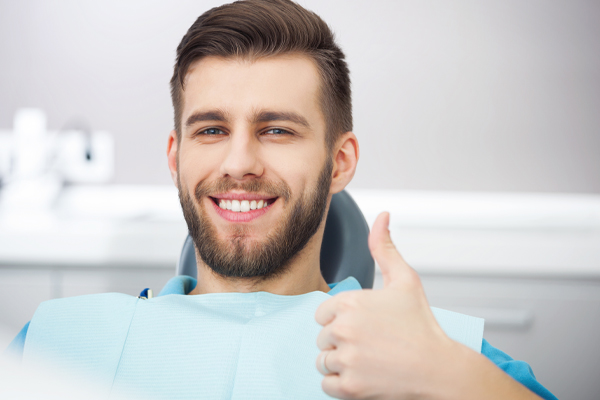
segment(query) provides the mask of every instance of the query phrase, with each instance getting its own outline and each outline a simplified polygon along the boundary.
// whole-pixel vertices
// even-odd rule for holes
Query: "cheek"
[[[292,149],[287,149],[279,148],[263,158],[269,162],[265,164],[265,171],[267,175],[276,176],[278,180],[283,180],[289,185],[294,197],[306,196],[308,190],[315,186],[325,161],[325,152],[320,153],[318,149],[307,148],[300,152],[298,148]]]
[[[300,172],[304,175],[310,174],[313,170],[318,170],[325,160],[326,151],[323,144],[314,142],[313,140],[305,140],[289,145],[282,145],[270,143],[263,145],[261,156],[270,166],[274,166],[278,169],[288,171],[292,173],[296,172]]]
[[[219,170],[220,159],[217,151],[203,151],[192,146],[188,146],[185,150],[182,149],[179,156],[179,167],[180,179],[185,182],[186,182],[188,187],[195,187],[198,182],[207,178],[214,172]]]

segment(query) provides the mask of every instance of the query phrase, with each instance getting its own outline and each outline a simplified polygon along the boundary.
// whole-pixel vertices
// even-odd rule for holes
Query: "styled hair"
[[[344,54],[335,41],[333,33],[322,19],[314,13],[289,0],[243,0],[213,8],[201,15],[187,31],[177,48],[176,62],[170,84],[174,113],[174,120],[178,141],[181,137],[184,82],[191,63],[208,56],[254,59],[293,53],[309,56],[315,62],[321,78],[319,99],[326,125],[326,144],[330,151],[341,134],[352,130],[352,114],[350,77]]]

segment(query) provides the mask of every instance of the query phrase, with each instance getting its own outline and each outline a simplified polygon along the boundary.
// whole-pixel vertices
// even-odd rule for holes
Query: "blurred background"
[[[352,73],[355,128],[361,147],[360,165],[349,189],[371,224],[380,210],[392,211],[392,234],[400,250],[422,276],[431,305],[486,318],[485,338],[513,357],[529,362],[540,381],[561,399],[590,399],[599,397],[600,346],[594,346],[600,322],[600,12],[599,1],[466,1],[394,1],[304,0],[299,3],[316,12],[333,28],[347,58]],[[68,1],[0,0],[0,347],[4,348],[30,318],[41,300],[111,290],[136,295],[147,286],[157,292],[172,275],[187,231],[166,163],[167,134],[173,127],[169,86],[176,46],[195,18],[221,1]]]

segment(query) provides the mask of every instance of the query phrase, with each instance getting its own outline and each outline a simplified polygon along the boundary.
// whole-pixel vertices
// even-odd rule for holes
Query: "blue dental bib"
[[[30,323],[23,354],[23,364],[47,363],[91,380],[95,383],[101,396],[112,398],[125,394],[155,399],[330,399],[321,389],[321,377],[314,364],[319,353],[315,340],[322,327],[315,322],[314,315],[319,305],[332,296],[318,291],[296,296],[282,296],[264,292],[246,293],[222,293],[191,296],[181,295],[165,295],[148,300],[115,293],[82,296],[48,301],[41,304]],[[479,351],[483,332],[483,320],[433,308],[436,319],[450,337]]]

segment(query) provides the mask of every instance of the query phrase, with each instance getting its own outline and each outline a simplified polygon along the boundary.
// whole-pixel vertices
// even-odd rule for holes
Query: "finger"
[[[384,287],[388,287],[396,282],[401,280],[404,274],[411,269],[397,250],[391,239],[389,228],[390,213],[384,212],[379,215],[374,223],[370,233],[368,242],[370,251],[380,268],[384,279]]]
[[[339,295],[336,295],[322,303],[318,308],[315,314],[315,318],[317,323],[324,326],[330,323],[334,320],[336,315],[338,311]]]
[[[329,358],[333,352],[331,349],[326,351],[322,351],[318,356],[316,360],[316,365],[317,369],[321,374],[325,376],[336,373],[332,368],[330,364],[331,364]]]
[[[341,389],[341,377],[337,374],[333,374],[327,375],[323,378],[321,385],[324,392],[330,396],[339,399],[345,399],[345,393]]]
[[[332,324],[328,324],[322,329],[317,338],[317,347],[323,351],[332,349],[336,348],[339,344],[332,332],[334,328]]]
[[[330,374],[339,374],[344,372],[344,365],[341,360],[342,354],[342,350],[338,349],[331,350],[326,350],[321,353],[326,353],[324,356],[323,363],[326,368]]]

